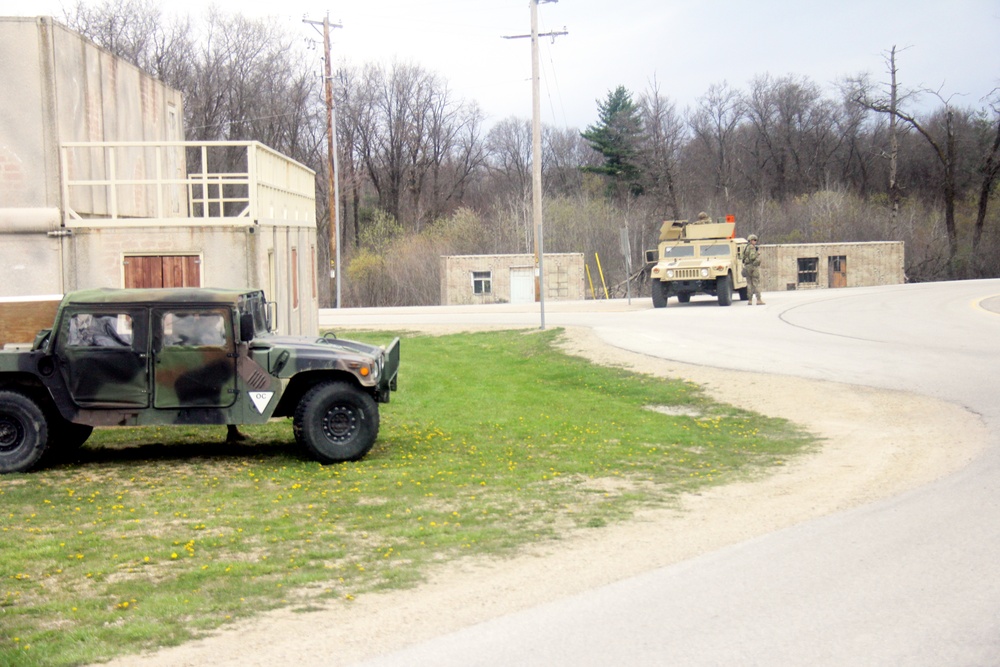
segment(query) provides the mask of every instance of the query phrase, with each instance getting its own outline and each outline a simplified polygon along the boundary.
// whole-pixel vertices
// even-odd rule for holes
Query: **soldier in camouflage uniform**
[[[757,245],[758,240],[757,236],[752,234],[748,238],[748,243],[743,252],[742,258],[747,284],[748,305],[753,305],[754,295],[757,300],[757,305],[764,305],[759,287],[761,278],[760,267],[761,262]]]

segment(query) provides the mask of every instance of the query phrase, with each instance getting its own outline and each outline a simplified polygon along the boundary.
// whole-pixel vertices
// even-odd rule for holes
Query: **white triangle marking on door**
[[[264,411],[275,392],[250,392],[250,397],[259,413],[263,414]]]

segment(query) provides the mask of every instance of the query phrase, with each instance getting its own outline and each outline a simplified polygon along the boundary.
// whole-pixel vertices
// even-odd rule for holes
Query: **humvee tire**
[[[651,295],[654,308],[663,308],[667,306],[667,298],[665,295],[665,287],[662,282],[654,279],[651,283]]]
[[[42,409],[32,400],[23,394],[11,391],[0,391],[0,473],[25,472],[37,465],[42,459],[48,443],[48,424]]]
[[[732,303],[732,299],[733,293],[731,276],[727,274],[723,276],[719,276],[716,281],[716,286],[718,302],[720,306],[730,306]]]
[[[345,382],[325,382],[314,387],[303,396],[296,409],[293,421],[293,429],[296,441],[321,462],[330,463],[360,460],[372,447],[379,431],[379,413],[374,398]]]
[[[650,294],[653,294],[653,308],[667,308],[667,298],[664,292],[664,285],[658,279],[651,282],[649,288]]]

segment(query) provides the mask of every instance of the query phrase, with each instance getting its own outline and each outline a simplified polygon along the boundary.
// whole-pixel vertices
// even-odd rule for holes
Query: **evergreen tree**
[[[610,92],[604,102],[598,101],[599,122],[590,126],[581,135],[604,159],[603,165],[582,167],[585,172],[601,174],[609,178],[609,193],[638,195],[642,193],[641,171],[638,165],[642,130],[640,110],[633,101],[630,93],[623,85]]]

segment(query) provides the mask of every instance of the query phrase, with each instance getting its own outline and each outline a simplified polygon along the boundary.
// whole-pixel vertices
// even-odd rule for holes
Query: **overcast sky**
[[[757,74],[807,76],[833,97],[837,79],[867,70],[879,81],[886,80],[884,56],[893,45],[898,46],[897,64],[901,86],[938,90],[955,105],[980,107],[982,98],[1000,86],[1000,0],[834,0],[824,3],[801,0],[560,0],[539,5],[539,32],[568,31],[568,35],[541,41],[543,123],[583,129],[597,120],[597,101],[622,84],[637,98],[656,77],[660,90],[683,110],[694,105],[710,85],[724,82],[743,90]],[[492,122],[511,116],[531,117],[530,39],[506,40],[502,36],[530,34],[529,0],[353,0],[216,0],[214,4],[225,11],[273,17],[306,40],[319,37],[302,19],[322,20],[325,15],[344,26],[333,31],[334,59],[356,63],[399,60],[416,64],[441,75],[460,98],[477,101]],[[65,0],[0,0],[0,15],[61,15]],[[201,0],[171,0],[171,10],[202,17],[208,4]]]

